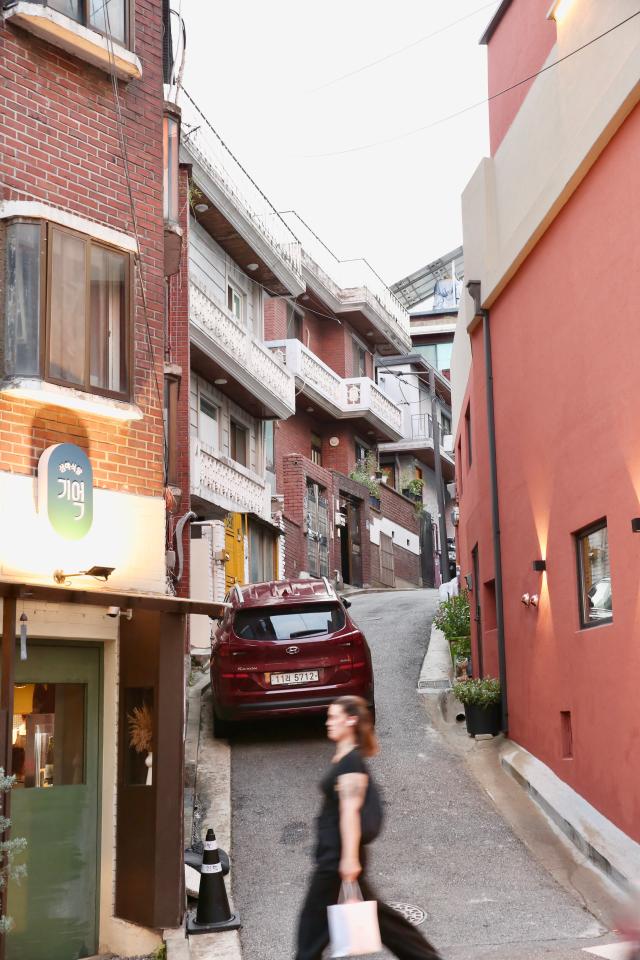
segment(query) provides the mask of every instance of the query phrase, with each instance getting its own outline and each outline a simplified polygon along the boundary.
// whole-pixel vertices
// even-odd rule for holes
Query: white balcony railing
[[[410,320],[408,312],[366,260],[362,258],[339,260],[294,211],[288,211],[282,215],[302,242],[302,264],[312,275],[344,305],[365,303],[373,309],[382,322],[388,324],[408,342],[410,335]]]
[[[202,448],[196,443],[192,453],[192,493],[215,504],[222,509],[235,512],[250,512],[269,520],[271,516],[270,489],[265,482],[245,468],[223,456],[217,456]]]
[[[285,405],[290,413],[295,412],[295,384],[293,376],[271,351],[249,331],[237,321],[235,317],[215,300],[213,292],[206,289],[202,281],[191,279],[190,284],[190,320],[211,338],[212,346],[224,352],[230,360],[235,361],[242,376],[243,385],[250,389],[268,390],[280,403]]]
[[[295,339],[275,341],[268,344],[271,350],[282,358],[288,369],[305,385],[314,390],[320,403],[338,418],[353,416],[372,416],[376,418],[398,435],[402,436],[402,411],[396,403],[384,394],[374,381],[366,377],[343,379],[301,342]]]
[[[230,202],[242,212],[278,256],[285,261],[290,270],[302,281],[301,246],[296,235],[273,206],[241,164],[226,146],[204,114],[185,90],[180,103],[182,114],[182,142],[187,152],[192,154]]]

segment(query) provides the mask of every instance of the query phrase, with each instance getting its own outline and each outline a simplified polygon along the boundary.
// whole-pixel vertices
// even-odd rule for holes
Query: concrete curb
[[[443,633],[432,624],[430,638],[419,676],[417,687],[418,692],[425,694],[439,694],[443,691],[452,690],[453,668],[449,645]]]
[[[575,845],[584,855],[618,885],[624,886],[630,881],[640,881],[640,846],[600,813],[543,763],[524,749],[511,741],[506,740],[500,750],[500,761],[502,766],[527,792],[553,822]]]

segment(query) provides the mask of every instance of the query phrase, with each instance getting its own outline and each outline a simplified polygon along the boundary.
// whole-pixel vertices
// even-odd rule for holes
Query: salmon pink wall
[[[544,762],[622,830],[640,842],[640,794],[636,786],[640,759],[640,716],[637,710],[637,678],[640,673],[640,535],[631,532],[630,518],[640,515],[640,394],[637,387],[640,364],[640,338],[637,334],[637,306],[640,301],[640,219],[637,214],[640,191],[640,107],[636,107],[491,309],[502,548],[510,736]],[[491,556],[490,507],[481,343],[475,334],[469,395],[476,414],[474,464],[463,480],[460,536],[462,573],[471,569],[470,550],[478,539],[482,556]],[[574,532],[601,518],[608,522],[614,622],[580,630]],[[560,711],[572,711],[573,759],[562,759]],[[520,604],[522,593],[541,593],[539,611]],[[533,573],[532,560],[546,558],[546,574]]]
[[[543,64],[556,41],[556,21],[545,19],[552,0],[513,0],[488,43],[488,82],[489,96],[492,97],[538,71]],[[531,85],[531,82],[521,85],[490,102],[489,107],[490,142],[491,154],[495,153],[518,111]]]

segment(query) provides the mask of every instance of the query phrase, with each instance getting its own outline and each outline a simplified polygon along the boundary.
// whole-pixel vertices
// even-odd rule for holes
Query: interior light
[[[259,265],[256,263],[248,263],[246,269],[253,272],[254,271],[258,270]]]
[[[205,212],[209,209],[209,205],[206,203],[201,203],[203,202],[195,204],[194,208],[196,212],[200,213],[204,213]]]
[[[547,14],[547,19],[553,19],[557,22],[560,22],[567,14],[574,0],[554,0]]]

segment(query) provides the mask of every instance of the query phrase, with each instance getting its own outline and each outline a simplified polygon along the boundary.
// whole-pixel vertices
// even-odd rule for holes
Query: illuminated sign
[[[83,538],[91,528],[93,517],[93,478],[91,464],[85,452],[75,444],[61,443],[48,448],[42,453],[38,465],[38,509],[41,514],[46,515],[53,529],[63,538],[69,540],[77,540]]]

